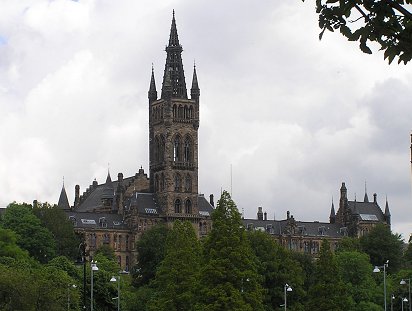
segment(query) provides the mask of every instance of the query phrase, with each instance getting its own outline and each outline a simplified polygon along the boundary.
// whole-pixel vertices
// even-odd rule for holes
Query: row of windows
[[[175,104],[172,109],[173,113],[173,119],[188,120],[193,119],[194,117],[194,111],[193,106],[184,105],[184,106],[180,105],[178,106]],[[152,116],[153,120],[157,121],[163,119],[163,107],[161,106],[156,106],[152,108]]]
[[[192,138],[188,135],[183,139],[180,135],[176,135],[173,140],[173,162],[183,162],[187,163],[189,162],[193,162],[193,142]],[[155,163],[159,163],[165,160],[165,140],[163,136],[155,136],[154,151],[154,159]]]
[[[187,119],[185,120],[193,119],[194,117],[194,111],[192,106],[186,106],[188,105],[182,106],[183,105],[176,106],[178,105],[173,105],[173,118],[176,119]]]
[[[156,120],[161,120],[163,117],[163,110],[161,106],[155,106],[157,107],[153,107],[152,112],[152,116],[153,120],[158,121]]]
[[[186,214],[191,214],[192,212],[192,202],[189,200],[191,199],[186,199],[184,203],[184,206],[185,210],[184,210]],[[182,203],[180,199],[179,198],[175,200],[174,207],[175,213],[182,213]]]
[[[108,244],[112,243],[111,242],[111,236],[109,233],[105,233],[101,235],[96,235],[96,233],[90,233],[89,236],[89,244],[91,248],[95,248],[101,245]],[[114,248],[114,250],[118,250],[121,249],[122,241],[122,235],[113,234]],[[125,246],[125,250],[128,251],[129,249],[130,240],[129,235],[126,235],[124,239]]]
[[[174,176],[174,190],[177,192],[182,192],[182,186],[184,191],[185,192],[191,192],[192,190],[192,179],[190,175],[188,173],[184,178],[178,173],[177,172]],[[155,191],[162,191],[166,190],[166,185],[165,176],[163,172],[160,175],[158,174],[155,175]]]
[[[287,242],[287,248],[294,251],[302,251],[307,254],[318,254],[320,249],[320,243],[317,241],[301,241],[293,239]],[[331,249],[335,251],[337,247],[337,243],[331,243]]]

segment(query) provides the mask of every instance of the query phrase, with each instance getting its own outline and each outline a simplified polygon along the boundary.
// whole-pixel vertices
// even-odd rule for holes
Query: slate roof
[[[384,215],[381,209],[377,203],[373,202],[364,202],[352,201],[348,201],[348,205],[353,215],[354,214],[358,214],[361,218],[362,220],[367,221],[375,221],[384,222],[385,220]],[[370,216],[376,216],[374,217],[368,217]]]
[[[65,210],[69,210],[70,208],[70,206],[67,195],[64,185],[63,185],[59,199],[58,203],[58,207],[63,209]]]
[[[107,195],[107,183],[96,185],[97,186],[90,185],[90,193],[84,194],[85,198],[79,205],[76,209],[76,211],[81,212],[91,212],[94,210],[96,210],[102,206],[102,202],[101,200],[105,193],[105,191]],[[130,177],[123,179],[123,185],[127,185],[133,181],[133,177]],[[118,181],[111,181],[113,192],[114,196],[114,189],[116,189],[118,185]]]
[[[343,236],[344,232],[341,230],[342,226],[341,224],[333,224],[325,222],[319,222],[315,221],[313,222],[295,221],[296,229],[294,235],[310,236],[315,237],[319,237],[323,236],[328,237],[334,237],[338,238]],[[276,235],[288,234],[287,228],[289,220],[265,220],[247,219],[243,219],[243,223],[246,228],[254,227],[252,229],[265,231],[271,234]]]
[[[117,214],[105,213],[97,213],[79,212],[75,212],[71,211],[66,213],[68,217],[73,223],[75,228],[100,229],[104,228],[111,229],[115,228],[118,229],[123,229],[128,230],[128,226],[124,223],[122,215]],[[105,222],[106,226],[101,225]]]

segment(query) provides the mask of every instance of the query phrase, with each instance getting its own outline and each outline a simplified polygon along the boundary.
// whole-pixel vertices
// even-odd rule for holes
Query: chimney
[[[259,220],[263,220],[263,216],[262,207],[258,207],[257,218]]]
[[[287,211],[287,219],[290,219],[290,211]]]
[[[74,207],[77,207],[79,203],[80,199],[80,187],[81,186],[77,185],[75,187],[75,196]]]
[[[211,204],[214,208],[214,195],[212,194],[211,193],[209,198],[210,206]]]
[[[266,222],[267,218],[267,212],[265,210],[264,215],[264,219]]]
[[[373,194],[374,200],[375,205],[377,202],[377,194],[375,193]]]

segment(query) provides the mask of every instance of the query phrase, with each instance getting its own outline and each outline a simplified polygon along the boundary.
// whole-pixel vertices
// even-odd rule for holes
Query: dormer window
[[[319,228],[318,226],[318,231],[319,235],[323,235],[321,236],[325,235],[326,231],[326,230],[325,226],[320,226]]]
[[[105,228],[107,228],[107,221],[105,217],[100,217],[99,219],[99,223],[100,227]]]
[[[77,225],[77,221],[75,217],[76,216],[69,216],[69,219],[72,223],[75,228]]]

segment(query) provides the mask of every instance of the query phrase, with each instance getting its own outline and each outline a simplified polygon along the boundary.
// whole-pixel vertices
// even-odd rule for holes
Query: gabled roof
[[[377,203],[373,202],[364,202],[352,201],[348,201],[348,205],[350,210],[354,214],[360,215],[361,219],[365,221],[378,221],[382,222],[385,221],[384,215],[381,209]]]
[[[97,213],[79,212],[75,212],[71,211],[67,212],[67,216],[72,222],[75,228],[101,229],[120,229],[127,230],[128,228],[126,224],[123,220],[122,215],[107,213]]]

